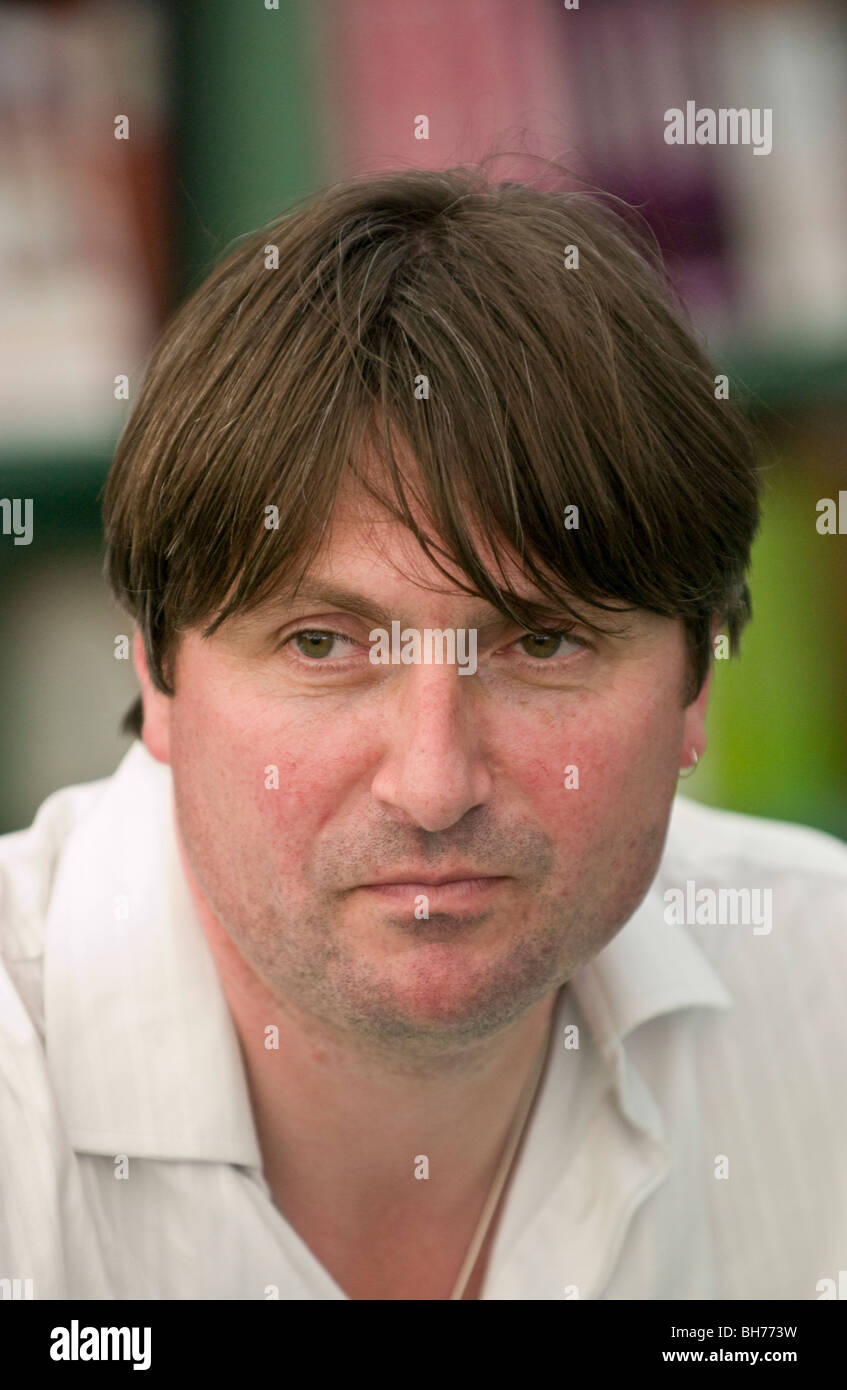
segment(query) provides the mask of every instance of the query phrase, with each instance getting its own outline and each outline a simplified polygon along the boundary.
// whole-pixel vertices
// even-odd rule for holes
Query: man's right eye
[[[332,649],[332,645],[336,640],[352,646],[357,644],[349,636],[337,632],[324,630],[304,629],[291,634],[283,643],[283,647],[293,642],[297,650],[308,659],[315,661],[328,657]]]

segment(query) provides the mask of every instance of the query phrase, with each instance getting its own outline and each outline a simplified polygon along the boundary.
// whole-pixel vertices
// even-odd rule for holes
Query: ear
[[[714,667],[712,659],[702,687],[696,699],[686,708],[683,729],[683,740],[680,752],[680,767],[684,769],[693,766],[692,750],[696,751],[698,762],[706,751],[707,741],[705,721]],[[716,617],[712,622],[711,631],[712,644],[721,626],[720,619]]]
[[[136,631],[133,641],[133,661],[142,690],[143,714],[142,740],[153,757],[165,764],[170,763],[169,736],[171,698],[157,689],[150,678],[143,641],[140,631]]]

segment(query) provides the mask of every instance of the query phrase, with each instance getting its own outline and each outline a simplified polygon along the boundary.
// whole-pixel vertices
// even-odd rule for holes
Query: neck
[[[424,1184],[414,1180],[425,1155],[431,1180],[427,1185],[427,1217],[449,1224],[453,1217],[482,1205],[496,1171],[521,1094],[546,1039],[557,995],[554,989],[495,1035],[469,1041],[461,1052],[413,1063],[405,1054],[401,1060],[299,1008],[295,1002],[275,996],[250,967],[208,908],[189,872],[190,886],[240,1040],[266,1178],[280,1207],[288,1217],[317,1202],[353,1235],[388,1219],[399,1220]]]

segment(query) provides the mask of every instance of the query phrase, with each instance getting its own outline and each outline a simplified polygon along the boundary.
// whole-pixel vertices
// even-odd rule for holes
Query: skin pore
[[[693,705],[681,707],[686,645],[682,623],[645,612],[626,614],[627,634],[600,638],[587,629],[541,642],[480,600],[451,587],[406,528],[390,519],[351,477],[345,483],[302,596],[228,621],[208,640],[192,629],[181,635],[173,669],[175,695],[169,698],[151,684],[139,635],[133,652],[144,695],[144,745],[173,771],[175,825],[186,878],[239,1035],[267,1180],[276,1205],[346,1294],[354,1298],[446,1298],[456,1278],[495,1173],[518,1098],[545,1037],[558,989],[614,936],[642,900],[659,864],[679,770],[704,753],[708,681]],[[377,624],[370,603],[406,628],[478,628],[477,671],[471,676],[448,664],[375,665],[369,661],[369,633]],[[361,886],[378,878],[412,878],[499,875],[485,896],[462,901],[412,882],[393,897]],[[489,1238],[465,1297],[477,1297],[484,1278]],[[414,1179],[416,1155],[429,1157],[429,1180]],[[429,895],[429,919],[415,918],[416,894]],[[565,765],[579,768],[579,789],[564,787]],[[279,1028],[279,1049],[265,1048],[268,1024]],[[265,786],[272,766],[278,767],[278,788]]]

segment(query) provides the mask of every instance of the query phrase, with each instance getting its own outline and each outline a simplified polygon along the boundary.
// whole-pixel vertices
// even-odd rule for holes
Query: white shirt
[[[707,809],[677,796],[659,872],[641,906],[610,943],[559,992],[548,1066],[495,1238],[482,1299],[816,1299],[847,1265],[847,845],[818,831]],[[346,1296],[275,1207],[264,1177],[237,1035],[179,861],[173,825],[171,773],[136,741],[111,777],[59,790],[43,802],[30,829],[0,837],[0,1280],[30,1280],[34,1298],[342,1299]],[[690,880],[700,888],[772,889],[773,925],[668,925],[666,891]]]

